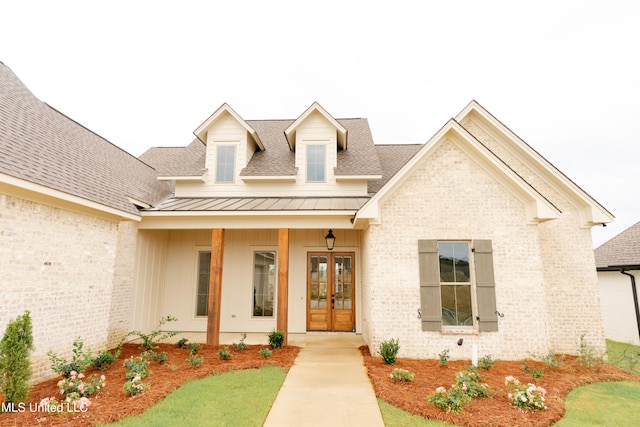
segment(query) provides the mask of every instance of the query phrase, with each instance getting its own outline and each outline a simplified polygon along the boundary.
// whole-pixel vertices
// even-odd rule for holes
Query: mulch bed
[[[446,366],[440,366],[438,360],[420,360],[399,358],[395,365],[384,365],[381,358],[370,354],[368,347],[362,345],[360,349],[364,357],[364,362],[377,397],[381,398],[390,404],[426,418],[445,421],[462,426],[550,426],[564,416],[564,398],[573,389],[581,385],[596,382],[629,380],[640,381],[640,376],[627,373],[611,365],[604,364],[596,367],[586,367],[578,363],[575,356],[566,355],[564,363],[560,368],[550,368],[540,361],[526,360],[529,370],[544,369],[543,377],[535,380],[531,374],[525,373],[522,361],[498,361],[488,370],[478,369],[482,382],[488,384],[492,394],[492,398],[476,398],[458,414],[443,411],[427,401],[426,397],[434,393],[436,387],[443,386],[448,390],[455,381],[455,374],[470,365],[470,361],[450,361]],[[549,409],[536,411],[516,408],[508,399],[509,388],[503,383],[508,375],[516,376],[522,384],[533,383],[547,389],[546,404]],[[415,382],[391,382],[390,375],[394,368],[407,369],[415,374]]]
[[[139,413],[163,399],[172,391],[189,381],[205,377],[215,373],[220,373],[233,370],[258,368],[268,364],[289,369],[300,349],[292,346],[272,350],[272,357],[265,358],[258,354],[258,350],[267,346],[249,345],[245,350],[237,351],[229,346],[233,355],[231,359],[221,361],[217,354],[217,350],[224,347],[203,346],[197,356],[204,356],[204,362],[196,368],[184,362],[189,355],[189,350],[178,348],[173,344],[160,344],[157,352],[167,351],[167,360],[163,363],[150,362],[151,374],[142,382],[150,384],[150,389],[135,397],[130,396],[123,391],[126,371],[123,365],[124,360],[132,356],[139,356],[141,352],[138,344],[125,344],[119,359],[104,372],[90,367],[85,373],[87,377],[93,373],[106,376],[106,386],[97,393],[89,397],[91,404],[86,412],[74,412],[49,414],[37,411],[36,407],[41,398],[52,397],[61,398],[57,382],[63,377],[57,377],[35,385],[30,391],[28,399],[35,411],[30,411],[29,403],[26,404],[25,411],[20,413],[0,413],[0,426],[85,426],[111,422]]]

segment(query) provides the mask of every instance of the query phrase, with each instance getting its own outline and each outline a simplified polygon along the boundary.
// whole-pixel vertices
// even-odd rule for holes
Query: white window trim
[[[249,300],[249,312],[251,321],[266,322],[272,322],[276,319],[278,292],[278,254],[277,247],[251,247],[251,276],[249,281],[250,283],[250,293],[251,297]],[[275,255],[274,259],[275,269],[274,300],[273,298],[273,316],[253,316],[253,298],[254,280],[253,269],[254,257],[256,252],[273,252]]]
[[[236,182],[237,163],[238,151],[239,144],[236,142],[227,142],[223,143],[215,143],[215,159],[214,182],[217,184],[224,185],[235,184]],[[218,172],[219,162],[218,164],[219,156],[219,149],[222,147],[231,147],[234,149],[233,164],[233,172],[231,181],[218,181]]]
[[[329,142],[325,140],[317,140],[313,141],[305,140],[305,156],[304,160],[305,164],[305,182],[311,184],[323,184],[328,182],[328,150]],[[323,147],[324,153],[324,179],[321,181],[309,181],[309,147],[316,147],[318,146]]]
[[[473,250],[473,241],[471,240],[459,239],[461,240],[450,239],[452,240],[437,240],[437,243],[467,243],[469,254],[469,266],[470,282],[469,282],[471,297],[472,325],[448,325],[442,324],[442,332],[450,333],[454,332],[467,333],[478,331],[479,326],[477,320],[478,313],[477,300],[476,280],[475,275],[475,262]],[[448,285],[456,285],[456,282],[440,282],[441,290],[443,284]],[[460,283],[464,285],[465,281]]]

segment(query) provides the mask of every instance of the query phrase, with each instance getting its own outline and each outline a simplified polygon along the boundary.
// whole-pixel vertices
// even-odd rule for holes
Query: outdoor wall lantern
[[[335,237],[332,232],[332,229],[329,229],[328,233],[325,237],[327,249],[330,251],[333,250],[336,238]]]

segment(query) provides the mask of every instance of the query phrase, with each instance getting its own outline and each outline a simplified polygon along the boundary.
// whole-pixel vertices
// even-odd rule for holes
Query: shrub
[[[32,323],[28,309],[23,315],[19,316],[7,325],[4,336],[0,342],[0,383],[6,402],[13,404],[23,402],[27,399],[29,391],[29,381],[32,373],[29,353],[33,348]]]
[[[564,363],[565,357],[564,353],[563,355],[558,355],[553,351],[549,351],[549,353],[545,356],[540,359],[545,363],[547,367],[552,368],[560,368]]]
[[[188,340],[187,338],[181,338],[180,340],[176,342],[176,346],[179,348],[183,348],[186,347]]]
[[[440,353],[438,354],[439,360],[439,365],[441,366],[445,366],[447,365],[450,358],[449,349],[445,349]]]
[[[140,347],[140,349],[144,351],[157,349],[158,345],[157,344],[161,341],[179,334],[179,331],[162,331],[161,329],[164,324],[173,321],[177,321],[178,319],[170,315],[160,319],[158,327],[149,334],[145,334],[140,331],[132,331],[127,334],[127,336],[134,336],[142,340]]]
[[[166,352],[162,352],[158,353],[152,350],[148,350],[142,353],[142,357],[147,360],[149,360],[160,363],[161,364],[167,360],[167,354]]]
[[[123,390],[130,395],[135,396],[141,393],[150,388],[150,386],[146,384],[142,383],[142,378],[140,375],[136,375],[124,383]]]
[[[379,348],[378,353],[382,358],[384,364],[395,364],[397,358],[397,354],[399,350],[399,339],[391,339],[389,340],[383,340],[380,344]]]
[[[486,355],[479,359],[478,364],[479,369],[488,370],[494,365],[495,361],[493,360],[491,355]]]
[[[190,353],[195,355],[196,354],[202,349],[202,345],[198,343],[189,343],[186,347],[190,352]]]
[[[406,370],[398,368],[394,369],[390,375],[391,381],[394,382],[399,381],[404,383],[405,382],[413,382],[415,378],[415,374],[407,370]]]
[[[219,349],[217,352],[218,355],[221,360],[227,360],[231,358],[232,356],[232,354],[227,346],[225,346],[224,349]]]
[[[280,348],[283,346],[284,340],[284,334],[281,330],[274,330],[268,334],[268,342],[271,347],[275,349],[276,348]]]
[[[585,335],[584,334],[580,336],[580,342],[578,351],[579,355],[576,361],[580,364],[587,367],[601,367],[604,362],[602,355],[598,355],[595,350],[585,339]]]
[[[185,358],[185,363],[191,364],[194,368],[200,365],[204,360],[204,358],[199,356],[196,356],[196,353],[192,352],[190,352],[189,356],[186,360]]]
[[[82,373],[86,371],[87,367],[91,365],[94,360],[90,350],[84,351],[84,344],[79,335],[73,342],[73,355],[70,362],[63,358],[58,357],[51,349],[47,354],[51,363],[51,367],[53,371],[64,376],[66,378],[70,377],[71,372]]]
[[[530,383],[526,385],[521,385],[518,379],[512,376],[507,376],[505,379],[505,385],[510,387],[511,391],[508,395],[509,400],[516,406],[519,408],[524,408],[534,410],[542,410],[546,409],[545,400],[546,390],[543,388]]]
[[[267,358],[271,356],[272,356],[272,351],[268,348],[262,348],[262,349],[257,352],[262,356],[262,357]]]
[[[151,372],[148,368],[148,363],[143,357],[139,356],[134,358],[133,356],[124,362],[124,367],[129,371],[125,374],[128,381],[132,380],[134,377],[138,376],[142,379],[146,378]]]
[[[74,402],[80,399],[80,398],[89,396],[98,391],[106,385],[106,379],[104,375],[99,377],[93,373],[86,381],[83,373],[71,372],[70,376],[59,381],[57,385],[60,390],[60,394],[65,395],[65,402]]]
[[[235,350],[240,351],[246,349],[247,345],[244,341],[245,341],[247,334],[245,333],[243,333],[239,343],[232,343],[233,346]]]
[[[475,368],[469,366],[466,371],[461,371],[456,374],[456,382],[448,391],[443,387],[438,387],[433,394],[427,397],[428,402],[435,404],[440,409],[449,412],[457,412],[461,411],[463,406],[471,402],[473,398],[482,397],[490,397],[490,392],[487,384],[480,384],[480,376]]]
[[[533,378],[538,379],[543,377],[544,375],[544,368],[535,369],[531,369],[526,361],[522,362],[524,372],[533,376]]]
[[[118,359],[120,355],[122,347],[126,338],[126,336],[121,339],[113,354],[109,350],[104,350],[96,357],[92,360],[91,366],[102,370],[106,370],[108,365],[110,365]]]

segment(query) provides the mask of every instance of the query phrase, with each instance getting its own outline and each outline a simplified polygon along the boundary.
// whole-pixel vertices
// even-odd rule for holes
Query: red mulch
[[[298,347],[289,346],[279,349],[274,349],[271,357],[265,358],[259,355],[258,351],[266,346],[250,345],[244,350],[238,351],[229,346],[233,356],[227,360],[220,360],[216,351],[224,346],[215,347],[204,345],[197,355],[204,357],[203,363],[195,368],[185,362],[190,350],[177,348],[174,344],[160,344],[157,352],[167,351],[167,360],[162,364],[150,362],[151,374],[143,382],[152,386],[148,390],[133,398],[123,391],[126,370],[122,364],[127,358],[140,355],[139,344],[125,344],[119,359],[104,372],[90,367],[85,373],[87,377],[93,373],[106,376],[106,386],[97,393],[89,397],[91,404],[86,412],[46,414],[35,409],[41,399],[47,397],[55,397],[60,400],[59,390],[56,383],[62,378],[58,377],[35,385],[30,391],[28,401],[32,403],[35,412],[30,411],[29,403],[25,407],[25,411],[21,413],[0,413],[0,426],[84,426],[116,421],[131,415],[139,414],[149,407],[163,399],[168,394],[188,381],[231,370],[258,368],[265,365],[271,365],[288,368],[292,365],[299,350]]]
[[[395,365],[384,365],[380,357],[371,356],[367,345],[360,348],[364,358],[364,362],[377,397],[381,398],[390,404],[426,418],[445,421],[462,426],[550,426],[564,416],[564,398],[573,389],[581,385],[594,382],[629,380],[640,381],[640,376],[623,372],[614,366],[605,364],[598,367],[588,368],[577,363],[575,356],[566,356],[564,365],[559,368],[549,368],[543,362],[527,360],[528,367],[532,370],[544,368],[543,378],[534,379],[532,375],[525,373],[521,361],[498,361],[488,370],[478,369],[482,381],[489,385],[493,398],[476,398],[458,414],[448,413],[437,408],[425,399],[440,385],[448,390],[455,381],[455,374],[470,365],[470,361],[451,361],[445,366],[440,366],[438,360],[398,359]],[[540,411],[523,410],[513,406],[506,396],[510,392],[503,382],[508,375],[516,376],[522,384],[533,383],[547,389],[546,402],[548,409]],[[415,381],[403,383],[391,381],[389,376],[394,368],[407,369],[415,374]]]

